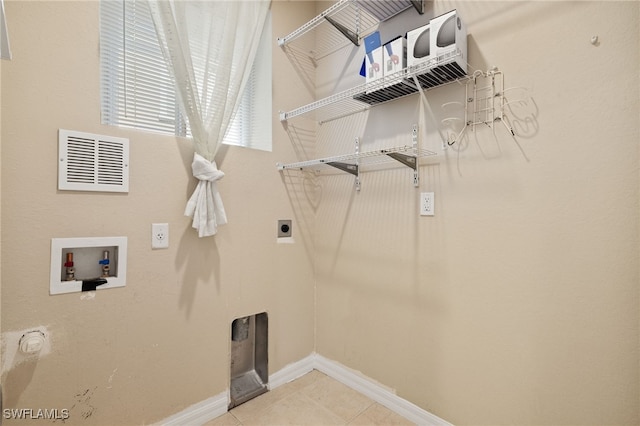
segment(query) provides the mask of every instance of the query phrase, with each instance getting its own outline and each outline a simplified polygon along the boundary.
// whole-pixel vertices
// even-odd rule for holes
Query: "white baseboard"
[[[314,353],[285,367],[269,376],[269,389],[274,389],[300,377],[315,369],[368,397],[418,425],[452,426],[450,423],[403,399],[374,381],[336,362]],[[228,409],[229,397],[229,392],[227,391],[192,406],[158,423],[164,426],[201,425],[226,413]]]
[[[167,426],[201,425],[220,416],[226,414],[230,400],[229,390],[228,390],[213,397],[193,405],[178,413],[158,423],[158,425]],[[298,378],[310,372],[314,369],[315,355],[312,354],[300,360],[286,366],[277,372],[269,376],[269,381],[268,385],[269,389],[274,389]]]
[[[166,426],[201,425],[222,415],[228,411],[228,392],[224,392],[201,402],[193,405],[178,413],[160,422],[159,425]]]
[[[311,354],[306,357],[296,362],[289,364],[277,372],[269,376],[269,383],[268,385],[269,389],[274,389],[298,378],[312,371],[315,367],[315,354]]]
[[[389,391],[371,379],[359,374],[348,368],[334,361],[328,359],[315,353],[315,369],[338,381],[373,400],[409,420],[419,425],[448,426],[452,426],[450,423],[442,419]]]

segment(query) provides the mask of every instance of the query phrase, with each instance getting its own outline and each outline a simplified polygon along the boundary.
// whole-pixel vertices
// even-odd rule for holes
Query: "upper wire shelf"
[[[302,41],[300,45],[308,46],[303,49],[312,60],[317,61],[350,43],[359,46],[362,39],[374,31],[380,22],[388,19],[413,6],[420,14],[424,13],[424,0],[341,0],[336,3],[288,35],[277,40],[281,48],[296,46],[296,41],[305,40],[305,35],[312,34],[313,30],[319,29],[322,33],[320,37],[315,37],[312,43],[306,45]],[[316,46],[308,50],[309,46]]]

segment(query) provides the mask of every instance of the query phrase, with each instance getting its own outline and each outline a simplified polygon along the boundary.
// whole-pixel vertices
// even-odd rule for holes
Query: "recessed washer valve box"
[[[127,237],[90,237],[88,238],[52,238],[51,245],[50,287],[50,295],[87,291],[91,291],[126,286]]]

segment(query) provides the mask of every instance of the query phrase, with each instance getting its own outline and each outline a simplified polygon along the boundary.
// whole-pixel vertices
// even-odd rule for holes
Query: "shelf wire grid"
[[[318,33],[315,39],[315,48],[307,53],[313,60],[317,61],[351,43],[348,38],[352,38],[354,44],[359,45],[362,39],[376,30],[380,22],[394,16],[413,5],[410,0],[379,1],[355,0],[341,0],[286,36],[278,39],[278,43],[282,47],[291,45],[302,39],[314,37],[314,30]],[[347,33],[348,37],[328,21],[333,21]]]
[[[424,149],[417,149],[411,146],[406,146],[395,147],[375,150],[371,151],[340,155],[318,159],[286,164],[277,163],[278,170],[289,170],[318,169],[325,165],[335,162],[353,162],[357,160],[360,166],[365,165],[371,165],[387,163],[396,161],[386,154],[400,153],[414,156],[418,158],[437,155],[435,152]]]
[[[461,84],[466,83],[472,76],[463,74],[449,66],[462,53],[456,49],[424,63],[409,67],[375,81],[361,84],[292,110],[280,113],[280,120],[284,121],[300,116],[313,114],[312,118],[320,124],[355,113],[367,110],[373,106],[416,93],[420,90],[416,85],[416,79],[424,91],[456,82]]]

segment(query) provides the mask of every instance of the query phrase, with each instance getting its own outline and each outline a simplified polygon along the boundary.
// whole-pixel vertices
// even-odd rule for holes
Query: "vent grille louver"
[[[128,192],[128,181],[129,139],[110,137],[59,129],[59,153],[60,161],[58,185],[58,189],[63,190],[115,192]]]
[[[98,184],[105,185],[123,185],[124,149],[122,144],[115,143],[101,140],[102,141],[98,141]]]

